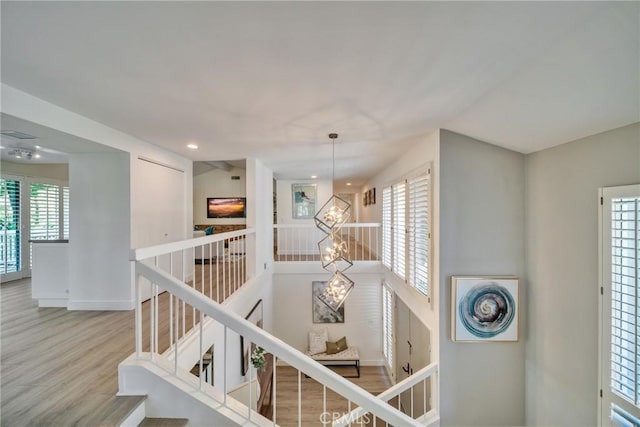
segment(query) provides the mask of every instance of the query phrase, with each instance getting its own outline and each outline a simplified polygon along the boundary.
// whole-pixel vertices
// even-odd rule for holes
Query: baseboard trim
[[[37,298],[38,302],[38,307],[47,308],[62,308],[60,307],[66,308],[68,305],[68,298]]]
[[[68,310],[105,311],[126,311],[134,309],[135,307],[134,301],[128,300],[102,301],[69,300],[67,306]]]

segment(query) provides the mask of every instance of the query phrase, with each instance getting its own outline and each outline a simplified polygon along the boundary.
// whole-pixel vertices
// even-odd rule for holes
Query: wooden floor
[[[314,426],[331,425],[332,418],[336,418],[349,412],[349,402],[329,389],[326,390],[326,410],[323,401],[323,385],[310,378],[306,378],[302,373],[300,377],[301,389],[301,404],[302,426]],[[298,414],[298,371],[291,367],[277,367],[276,408],[276,423],[281,426],[297,426]],[[348,379],[371,393],[376,395],[392,386],[384,368],[379,366],[362,366],[360,378],[350,378]],[[332,368],[337,372],[346,375],[353,375],[355,368],[351,366]],[[352,404],[351,410],[355,409],[356,405]],[[363,421],[363,425],[370,424]],[[384,422],[377,424],[383,426]],[[360,425],[356,423],[352,425]]]
[[[117,365],[134,352],[134,312],[69,311],[64,308],[39,308],[31,298],[30,279],[2,284],[0,288],[1,311],[0,320],[0,425],[9,427],[30,426],[113,426],[139,402],[137,398],[115,396],[117,389]],[[297,373],[278,367],[277,372],[277,422],[281,425],[292,425],[294,414],[297,418]],[[322,405],[322,387],[314,381],[303,377],[303,425],[319,425]],[[390,386],[389,380],[382,369],[377,367],[362,367],[362,378],[352,380],[375,395]],[[328,391],[328,407],[332,411],[346,412],[347,403]],[[161,312],[165,311],[161,298],[159,303]],[[161,343],[161,348],[169,344]]]
[[[1,313],[0,387],[1,397],[1,426],[90,426],[113,425],[118,421],[111,418],[127,412],[137,399],[117,397],[117,365],[134,351],[134,312],[68,311],[64,308],[39,308],[31,298],[31,287],[29,279],[4,284],[0,287]]]

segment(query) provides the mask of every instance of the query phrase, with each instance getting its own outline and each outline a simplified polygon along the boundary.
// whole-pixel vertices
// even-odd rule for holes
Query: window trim
[[[611,390],[611,331],[606,330],[611,327],[611,259],[611,200],[622,197],[640,197],[640,184],[615,187],[600,188],[598,192],[598,292],[598,373],[599,403],[597,407],[597,422],[599,426],[609,425],[610,406],[613,405],[636,416],[640,415],[640,403],[632,403],[624,397],[620,396]],[[640,369],[636,366],[636,377],[640,376]],[[636,343],[640,337],[640,334],[636,334]]]
[[[382,217],[382,236],[381,240],[382,254],[382,264],[395,274],[398,278],[417,291],[419,295],[425,296],[430,303],[434,291],[432,276],[433,267],[432,232],[434,220],[432,212],[433,200],[431,164],[416,170],[403,179],[394,180],[394,183],[383,187]],[[426,249],[427,253],[426,282],[426,294],[412,281],[410,268],[411,270],[412,260],[415,264],[415,256],[410,247],[410,232],[411,206],[410,181],[426,175],[427,185],[426,189],[427,221],[427,240]],[[400,231],[404,233],[404,246],[403,250],[404,260],[404,275],[399,274],[403,272],[398,270],[396,260],[398,253],[396,233],[398,232],[395,216],[397,212],[395,205],[397,198],[395,192],[398,186],[404,186],[404,230]],[[389,208],[390,216],[389,225],[385,221],[385,194],[389,191]],[[389,232],[390,249],[385,247],[385,236]],[[390,264],[386,264],[386,255],[389,255]]]

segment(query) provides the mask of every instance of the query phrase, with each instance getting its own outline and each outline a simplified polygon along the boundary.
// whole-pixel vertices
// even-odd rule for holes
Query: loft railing
[[[247,269],[246,246],[248,236],[256,234],[254,229],[245,229],[231,232],[212,235],[137,249],[133,251],[133,260],[156,266],[172,276],[215,301],[221,303],[243,285],[248,280]],[[143,294],[149,296],[149,292],[143,290]],[[143,283],[143,288],[148,284]],[[143,296],[143,300],[149,299]]]
[[[319,261],[318,242],[327,235],[311,224],[274,224],[275,261],[283,262],[298,261]],[[352,261],[380,261],[379,255],[380,235],[380,223],[347,223],[341,229],[341,237],[346,243]]]

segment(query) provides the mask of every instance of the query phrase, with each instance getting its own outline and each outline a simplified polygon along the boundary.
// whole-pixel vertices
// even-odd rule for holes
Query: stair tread
[[[79,424],[83,425],[98,426],[114,426],[118,425],[132,413],[146,398],[146,396],[116,396],[114,395],[107,400],[89,416],[81,420]]]
[[[154,418],[146,417],[139,425],[138,427],[180,427],[188,425],[188,419],[178,418]]]

